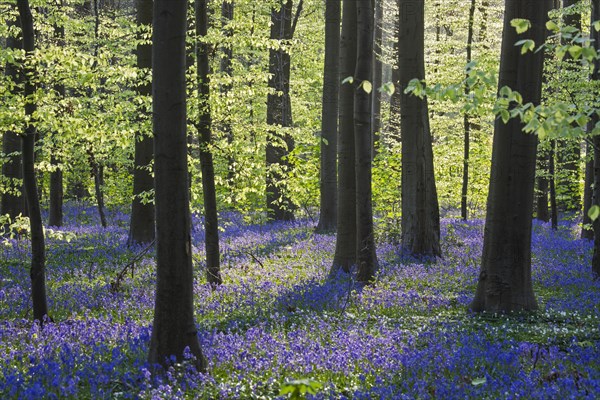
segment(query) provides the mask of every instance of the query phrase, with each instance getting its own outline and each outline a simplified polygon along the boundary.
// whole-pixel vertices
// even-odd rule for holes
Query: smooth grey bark
[[[49,226],[61,227],[63,224],[63,200],[64,196],[62,167],[60,164],[60,160],[56,155],[57,147],[54,143],[52,146],[50,162],[53,168],[52,172],[50,174],[49,214],[48,222]],[[59,45],[64,46],[65,33],[64,26],[55,24],[53,28],[54,30],[54,35]],[[64,84],[61,83],[54,85],[54,90],[61,100],[65,97],[65,88]],[[61,2],[60,7],[64,6]]]
[[[592,140],[594,152],[594,180],[594,186],[592,203],[596,205],[600,205],[600,136],[594,136]],[[600,278],[600,219],[596,219],[593,223],[594,241],[594,245],[592,261],[592,270],[596,277],[596,278]],[[592,0],[591,20],[592,22],[600,20],[600,0]],[[595,81],[600,80],[600,60],[595,60],[594,65],[594,70],[591,79]],[[594,41],[596,48],[600,43],[600,33],[593,28],[591,30],[591,37]]]
[[[399,16],[400,20],[398,34],[398,65],[400,81],[400,110],[402,146],[402,221],[402,246],[414,256],[441,256],[439,210],[433,165],[433,154],[427,100],[403,92],[412,78],[425,79],[424,52],[424,0],[398,0]]]
[[[356,222],[356,200],[355,155],[354,114],[354,85],[349,83],[345,83],[340,86],[339,97],[339,122],[338,145],[338,210],[336,232],[336,247],[330,275],[334,276],[340,269],[348,273],[356,263],[356,245],[357,241]],[[356,1],[352,0],[343,0],[342,21],[340,44],[340,81],[350,76],[354,76],[356,67],[357,41],[357,24]]]
[[[537,143],[537,138],[522,131],[523,125],[518,119],[512,119],[505,124],[501,119],[496,118],[493,142],[492,164],[486,218],[482,261],[476,293],[470,308],[476,312],[505,312],[535,310],[538,306],[531,283],[531,234]],[[552,0],[527,1],[505,0],[504,26],[502,40],[499,82],[499,90],[506,85],[522,94],[524,102],[540,103],[544,57],[542,52],[521,55],[518,47],[514,45],[519,39],[531,39],[538,43],[544,42],[546,36],[545,25],[548,11],[552,8]],[[523,18],[531,21],[531,28],[519,36],[509,22],[516,18]]]
[[[567,140],[557,140],[556,159],[556,169],[561,172],[556,174],[557,197],[558,209],[561,211],[580,212],[581,208],[581,199],[579,185],[581,172],[580,174],[581,145],[579,140]],[[581,14],[576,13],[565,15],[563,19],[565,24],[581,30]],[[578,67],[575,65],[578,61],[573,60],[568,51],[564,60],[566,64],[565,72],[570,73],[575,73]],[[577,4],[580,0],[562,0],[563,8],[571,7]],[[567,44],[563,39],[563,44]]]
[[[556,179],[556,155],[557,143],[555,139],[551,143],[551,147],[548,160],[549,182],[550,211],[551,228],[556,231],[558,228],[558,206],[557,202]]]
[[[8,214],[12,221],[18,216],[27,214],[25,198],[23,194],[22,181],[21,140],[17,132],[5,131],[2,138],[2,149],[3,153],[6,158],[2,166],[2,174],[5,179],[10,181],[11,193],[5,193],[1,196],[0,207],[0,215]],[[11,91],[15,96],[18,92],[18,84],[22,82],[22,74],[19,74],[16,65],[7,62],[4,71],[5,75],[16,85],[11,88]],[[6,46],[10,49],[22,49],[22,43],[20,39],[12,35],[6,38]],[[12,24],[20,27],[20,22],[17,18]]]
[[[34,165],[34,149],[36,133],[36,127],[30,120],[22,137],[22,151],[23,183],[29,215],[32,253],[30,272],[33,309],[33,318],[43,324],[44,318],[48,316],[48,310],[46,293],[45,254],[45,242]],[[31,99],[35,91],[35,87],[32,81],[35,71],[33,64],[27,62],[27,58],[32,57],[35,49],[35,36],[31,11],[28,0],[17,0],[17,5],[20,17],[23,37],[23,47],[25,51],[24,78],[24,95],[26,99],[25,106],[25,115],[32,119],[37,109],[36,105]]]
[[[221,26],[222,34],[229,42],[233,35],[233,29],[231,25],[234,17],[234,0],[224,0],[221,7]],[[232,43],[227,42],[221,47],[222,55],[220,61],[220,72],[225,77],[230,79],[233,75],[233,65],[232,67],[233,54]],[[234,180],[236,174],[235,159],[235,155],[233,151],[229,151],[227,158],[228,168],[227,183],[230,188],[233,188],[235,184]],[[231,124],[229,108],[224,119],[221,127],[229,145],[232,145],[234,139]],[[232,88],[232,84],[228,82],[220,86],[220,92],[225,98]]]
[[[286,180],[292,166],[288,159],[289,154],[294,150],[294,141],[292,137],[285,129],[293,125],[290,92],[290,56],[283,47],[269,49],[269,79],[268,86],[273,92],[268,93],[267,104],[267,124],[271,127],[269,130],[266,151],[266,164],[267,168],[266,185],[266,193],[267,211],[269,219],[288,221],[294,219],[295,205],[287,192]],[[303,0],[299,1],[293,24],[292,20],[293,0],[286,1],[280,0],[277,8],[271,9],[271,25],[270,38],[285,43],[293,38],[295,24],[302,9]]]
[[[593,203],[593,193],[594,171],[594,161],[592,157],[590,157],[590,153],[593,152],[593,147],[587,142],[586,147],[587,160],[585,166],[585,177],[583,201],[583,210],[582,221],[581,238],[592,240],[594,236],[593,230],[590,229],[592,222],[588,215],[590,209]],[[591,119],[590,123],[588,125],[588,132],[590,132],[598,121],[597,114],[594,114]]]
[[[186,121],[186,79],[185,50],[187,0],[155,0],[153,11],[153,46],[152,53],[153,109],[154,157],[155,167],[156,251],[157,277],[153,325],[148,358],[150,363],[168,365],[167,357],[174,356],[181,361],[186,347],[195,358],[195,365],[201,371],[206,371],[207,363],[201,349],[194,320],[192,251],[191,246],[191,220],[189,204]]]
[[[200,158],[202,177],[204,208],[204,217],[206,260],[207,268],[207,281],[212,285],[218,285],[222,283],[222,278],[220,272],[220,260],[218,218],[216,197],[215,176],[211,146],[212,146],[212,138],[211,131],[212,127],[210,100],[209,76],[210,72],[209,61],[209,47],[207,43],[200,41],[196,44],[197,77],[199,117],[196,125],[200,138]],[[195,8],[196,24],[196,38],[204,38],[207,34],[208,23],[207,6],[207,0],[196,0]]]
[[[371,109],[371,128],[373,133],[372,138],[372,158],[374,159],[378,153],[378,148],[380,140],[381,124],[381,108],[382,94],[380,90],[383,83],[383,64],[381,60],[383,49],[383,15],[384,7],[383,0],[373,0],[374,6],[373,51],[372,81],[373,85],[373,89]]]
[[[135,132],[135,147],[133,181],[133,196],[131,210],[129,234],[127,241],[127,245],[150,243],[155,239],[155,208],[153,202],[142,202],[142,193],[152,192],[154,188],[154,181],[150,167],[153,159],[153,138],[150,132],[145,132],[141,129]],[[152,16],[153,0],[136,0],[137,14],[137,26],[145,32],[150,29],[152,22]],[[150,43],[139,43],[136,50],[136,59],[138,71],[144,76],[149,73],[152,66],[152,47]],[[153,83],[145,81],[136,86],[137,95],[150,97]],[[138,110],[140,127],[149,116],[148,110],[143,106]]]
[[[465,112],[463,117],[464,135],[463,162],[463,173],[461,193],[461,217],[464,221],[468,219],[468,197],[469,175],[470,143],[470,139],[471,125],[468,112]],[[469,10],[468,29],[466,48],[466,63],[469,64],[472,60],[472,53],[474,30],[474,17],[476,5],[476,0],[471,0],[471,4]],[[470,93],[470,87],[465,83],[465,94],[467,97]]]
[[[106,228],[108,225],[104,209],[104,195],[103,191],[104,177],[104,166],[96,160],[93,150],[90,148],[88,151],[88,155],[91,172],[94,182],[94,189],[97,207],[102,227]],[[96,70],[98,63],[98,58],[100,42],[99,41],[100,17],[99,0],[93,0],[94,18],[94,49],[92,70]]]
[[[539,172],[536,178],[537,185],[536,200],[536,219],[547,223],[550,219],[548,204],[549,196],[549,158],[547,152],[540,152],[537,162],[537,168]]]
[[[371,179],[372,175],[372,143],[373,133],[371,128],[372,106],[372,91],[368,94],[363,85],[365,81],[372,82],[373,54],[374,12],[372,0],[357,0],[356,4],[357,20],[357,58],[354,78],[358,85],[354,92],[354,126],[355,148],[356,200],[356,233],[357,237],[356,248],[357,265],[358,269],[357,280],[366,283],[373,280],[378,267],[374,234]]]
[[[335,231],[337,220],[337,147],[339,100],[339,90],[340,86],[339,71],[340,30],[341,10],[341,0],[326,0],[325,7],[325,53],[322,104],[320,154],[320,214],[316,232],[325,233]]]

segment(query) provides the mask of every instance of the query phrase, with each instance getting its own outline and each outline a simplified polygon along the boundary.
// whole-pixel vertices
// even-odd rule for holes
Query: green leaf
[[[515,46],[522,45],[521,50],[521,54],[525,54],[529,51],[533,51],[535,47],[535,42],[532,40],[521,40],[516,43]]]
[[[588,213],[588,217],[593,221],[594,221],[600,217],[600,206],[596,205],[594,205],[589,209]]]
[[[600,20],[593,22],[593,26],[596,31],[600,31]]]
[[[354,81],[354,80],[353,76],[350,76],[346,77],[346,78],[342,80],[342,84],[348,83],[352,84]]]
[[[504,109],[503,108],[500,112],[500,114],[502,121],[506,124],[510,119],[510,114],[508,110]]]
[[[477,378],[472,380],[471,384],[474,386],[479,386],[484,385],[487,381],[486,377],[480,377],[482,378]]]
[[[384,84],[383,84],[381,88],[379,88],[379,90],[381,93],[385,93],[389,95],[389,96],[393,95],[395,91],[395,87],[393,83],[392,82],[388,82]]]
[[[548,30],[557,32],[559,30],[559,26],[553,21],[552,22],[551,20],[546,23],[546,27]]]
[[[577,45],[573,45],[569,47],[568,51],[571,56],[575,59],[577,59],[581,57],[582,51],[583,50],[581,46]]]
[[[368,94],[370,94],[372,91],[372,83],[367,80],[363,80],[361,84],[363,90]]]
[[[530,21],[526,19],[517,18],[512,20],[511,21],[511,26],[515,28],[517,33],[520,34],[525,32],[531,27],[531,23]]]

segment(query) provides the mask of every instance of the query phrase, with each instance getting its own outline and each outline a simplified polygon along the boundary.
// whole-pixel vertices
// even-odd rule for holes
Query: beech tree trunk
[[[212,285],[218,285],[222,283],[220,271],[220,258],[217,205],[216,198],[215,177],[212,152],[211,124],[212,125],[209,100],[210,94],[209,83],[209,52],[208,43],[198,42],[196,46],[197,56],[197,80],[199,103],[199,118],[196,126],[200,136],[200,157],[202,176],[204,207],[205,246],[207,261],[207,281]],[[204,38],[207,34],[208,21],[206,0],[196,0],[195,8],[196,18],[196,34],[198,38]]]
[[[2,175],[8,182],[11,192],[5,193],[1,196],[0,207],[0,215],[7,215],[13,220],[20,214],[27,215],[25,197],[23,196],[22,179],[22,173],[21,140],[17,133],[10,131],[4,131],[2,139],[2,152],[6,158],[2,166]],[[7,62],[4,72],[9,79],[16,84],[22,83],[22,78],[18,72],[16,66]],[[21,40],[13,35],[9,35],[6,40],[6,46],[10,49],[21,49],[22,45]],[[20,20],[15,20],[12,24],[20,27]],[[17,94],[17,87],[13,87],[13,94]]]
[[[441,256],[439,210],[433,166],[432,140],[429,123],[427,100],[408,94],[404,94],[404,90],[412,78],[425,79],[424,58],[424,0],[399,0],[398,5],[400,22],[398,33],[398,66],[400,78],[400,97],[402,154],[402,246],[415,256]]]
[[[600,205],[600,136],[595,136],[592,138],[594,150],[594,177],[593,204]],[[592,270],[596,277],[600,279],[600,219],[596,219],[593,223],[594,241],[594,246],[592,262]],[[592,0],[591,22],[600,20],[600,0]],[[595,59],[594,66],[594,70],[591,78],[596,81],[600,79],[600,61]],[[591,33],[591,39],[593,39],[596,47],[600,44],[600,32],[596,31],[592,26]]]
[[[463,173],[461,193],[461,217],[464,221],[468,219],[468,196],[469,176],[470,142],[470,138],[471,126],[468,112],[465,112],[463,118],[464,132]],[[472,51],[474,31],[474,17],[476,5],[476,0],[471,0],[471,3],[469,11],[468,30],[466,49],[466,61],[468,65],[472,60]],[[469,86],[465,83],[465,95],[468,96],[470,92]]]
[[[531,235],[537,142],[537,136],[523,133],[523,125],[518,119],[512,119],[506,124],[498,117],[495,122],[491,173],[487,209],[482,262],[477,289],[471,308],[474,312],[504,312],[534,310],[538,307],[533,291],[531,279]],[[516,0],[505,0],[504,25],[500,66],[499,89],[506,85],[522,94],[524,102],[540,103],[544,57],[542,52],[521,55],[519,47],[513,45],[520,39],[531,39],[541,44],[546,38],[545,24],[548,12],[552,7],[552,0],[541,0],[533,2]],[[531,21],[531,28],[519,36],[509,22],[516,18],[523,18]]]
[[[152,64],[153,98],[153,118],[156,206],[156,249],[157,279],[153,326],[148,359],[151,364],[169,365],[168,358],[173,355],[181,362],[186,347],[195,358],[195,365],[201,371],[205,371],[207,364],[201,349],[194,320],[192,251],[191,246],[191,219],[189,205],[186,122],[186,82],[185,49],[187,0],[155,0],[153,11],[153,60]]]
[[[292,126],[292,113],[290,95],[290,56],[282,46],[277,48],[269,50],[269,88],[275,92],[268,94],[267,105],[267,124],[271,126],[268,135],[266,151],[266,162],[267,168],[266,187],[267,209],[269,219],[276,220],[293,220],[295,207],[287,191],[286,183],[291,167],[288,157],[294,146],[293,138],[285,129]],[[271,26],[270,39],[280,40],[282,45],[293,38],[295,24],[292,26],[292,18],[293,0],[280,0],[277,8],[271,9]],[[300,0],[295,17],[296,22],[301,11],[302,0]]]
[[[373,86],[371,110],[372,147],[372,157],[373,159],[377,156],[380,139],[381,125],[381,106],[382,94],[380,90],[383,83],[383,64],[381,60],[383,49],[383,17],[384,7],[383,0],[373,0],[375,13],[374,17],[373,50],[372,80]]]
[[[549,157],[549,168],[548,166],[549,174],[549,186],[550,208],[550,212],[551,228],[556,231],[558,228],[558,209],[557,202],[556,179],[556,174],[555,161],[557,144],[555,140],[551,142],[551,147]]]
[[[547,223],[550,219],[548,206],[549,188],[549,181],[548,177],[549,173],[549,160],[548,155],[544,152],[540,152],[540,157],[537,162],[537,167],[540,172],[536,178],[537,183],[536,202],[536,219]]]
[[[45,242],[34,165],[34,148],[36,133],[36,126],[30,121],[22,137],[22,148],[23,182],[29,215],[32,252],[30,273],[32,293],[33,313],[33,318],[43,324],[44,317],[48,316],[48,310],[46,294],[45,253]],[[31,99],[35,91],[34,83],[32,81],[35,71],[32,63],[27,62],[27,58],[32,57],[35,49],[33,19],[28,0],[16,0],[21,22],[23,41],[23,47],[25,51],[24,82],[24,94],[26,99],[25,106],[25,114],[31,119],[36,111],[36,105]]]
[[[129,233],[127,241],[127,245],[150,243],[155,239],[155,207],[153,202],[142,202],[142,194],[154,191],[154,181],[150,167],[153,156],[153,139],[151,132],[147,132],[142,128],[149,117],[149,110],[141,106],[138,111],[140,116],[138,120],[140,128],[135,134],[135,148],[133,182],[133,197],[132,201]],[[137,66],[140,75],[147,76],[152,66],[152,45],[140,43],[136,48]],[[137,25],[145,32],[151,28],[153,0],[137,0]],[[136,89],[138,96],[151,96],[152,82],[139,83]]]
[[[221,7],[221,18],[222,34],[229,42],[233,34],[233,30],[231,26],[234,16],[234,0],[224,0]],[[232,43],[228,42],[222,46],[222,55],[220,61],[220,71],[224,77],[231,78],[233,74],[232,62],[233,58]],[[227,183],[229,187],[233,189],[236,171],[235,164],[235,156],[234,152],[230,150],[227,156],[228,168]],[[228,108],[225,118],[222,122],[222,129],[229,145],[233,144],[233,135],[230,118],[230,111]],[[220,86],[220,91],[225,98],[231,90],[232,84],[228,82]]]
[[[580,141],[576,139],[572,140],[557,140],[556,159],[556,169],[561,172],[556,174],[556,183],[559,194],[557,197],[559,211],[580,212],[581,208],[580,183],[580,168],[581,150]],[[565,15],[563,19],[565,24],[581,30],[581,14],[577,13],[573,14]],[[573,60],[567,51],[564,61],[566,64],[565,72],[571,74],[576,73],[578,67],[574,64],[580,62]],[[563,0],[563,8],[574,6],[580,0]]]
[[[343,83],[340,88],[339,95],[339,124],[338,147],[338,205],[336,247],[331,271],[331,275],[335,275],[339,269],[349,273],[352,266],[356,264],[356,251],[357,235],[355,155],[354,114],[354,86],[350,83]],[[356,0],[343,0],[342,23],[340,46],[340,81],[355,75],[357,48],[357,23]]]
[[[322,105],[320,155],[320,214],[316,232],[325,233],[335,231],[337,220],[337,145],[339,104],[338,100],[340,83],[339,76],[340,24],[341,13],[340,0],[326,0],[325,19],[325,54]]]
[[[585,181],[584,185],[583,208],[582,223],[581,238],[592,240],[594,236],[591,226],[592,222],[588,215],[588,213],[593,203],[593,193],[594,171],[594,161],[589,155],[593,150],[591,146],[587,143],[586,150],[588,159],[585,166]],[[588,126],[590,132],[598,121],[597,115],[594,113]]]
[[[49,214],[48,224],[51,226],[61,227],[63,224],[63,199],[64,195],[62,166],[60,165],[60,161],[56,154],[58,150],[56,144],[52,144],[52,150],[50,162],[54,170],[50,174]],[[55,37],[59,45],[64,46],[65,33],[64,26],[57,25],[55,24],[53,28]],[[63,83],[54,85],[54,90],[61,100],[65,98],[65,87]]]
[[[374,235],[372,204],[371,169],[372,165],[372,138],[371,121],[372,89],[368,94],[364,85],[366,81],[372,84],[373,50],[373,18],[374,12],[372,0],[357,0],[356,4],[357,12],[357,58],[354,78],[357,84],[354,94],[354,124],[355,146],[356,202],[356,224],[357,232],[356,253],[358,268],[357,281],[362,282],[369,282],[373,280],[378,266]]]

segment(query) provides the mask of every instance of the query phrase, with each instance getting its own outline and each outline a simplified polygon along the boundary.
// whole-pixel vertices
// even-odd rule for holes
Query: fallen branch
[[[135,264],[141,260],[145,255],[148,252],[154,247],[155,241],[154,239],[150,244],[132,258],[121,270],[117,275],[114,281],[110,282],[111,291],[115,293],[121,289],[121,284],[128,270],[131,270],[132,278],[134,273]]]

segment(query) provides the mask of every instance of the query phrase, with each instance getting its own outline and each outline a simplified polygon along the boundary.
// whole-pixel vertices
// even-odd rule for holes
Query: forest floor
[[[540,312],[507,316],[470,314],[467,310],[474,293],[482,250],[483,222],[445,219],[442,224],[443,259],[421,261],[405,256],[395,244],[378,244],[380,268],[375,284],[363,288],[343,274],[335,280],[327,280],[335,244],[335,236],[315,234],[309,221],[248,226],[237,214],[222,215],[221,250],[224,285],[212,291],[205,281],[202,221],[194,217],[195,306],[201,344],[209,362],[209,374],[197,374],[187,361],[173,365],[165,375],[154,375],[146,362],[153,310],[155,275],[152,253],[148,253],[118,278],[120,272],[143,248],[126,248],[128,215],[115,211],[109,214],[110,228],[100,229],[93,207],[69,206],[64,228],[47,230],[47,270],[49,305],[53,321],[42,328],[32,324],[28,269],[30,249],[27,240],[0,239],[0,399],[68,398],[85,399],[141,398],[268,399],[277,397],[282,389],[317,392],[307,398],[391,399],[512,398],[600,398],[600,283],[591,276],[591,242],[578,239],[576,226],[564,222],[555,233],[546,225],[534,223],[533,250],[533,279]]]

